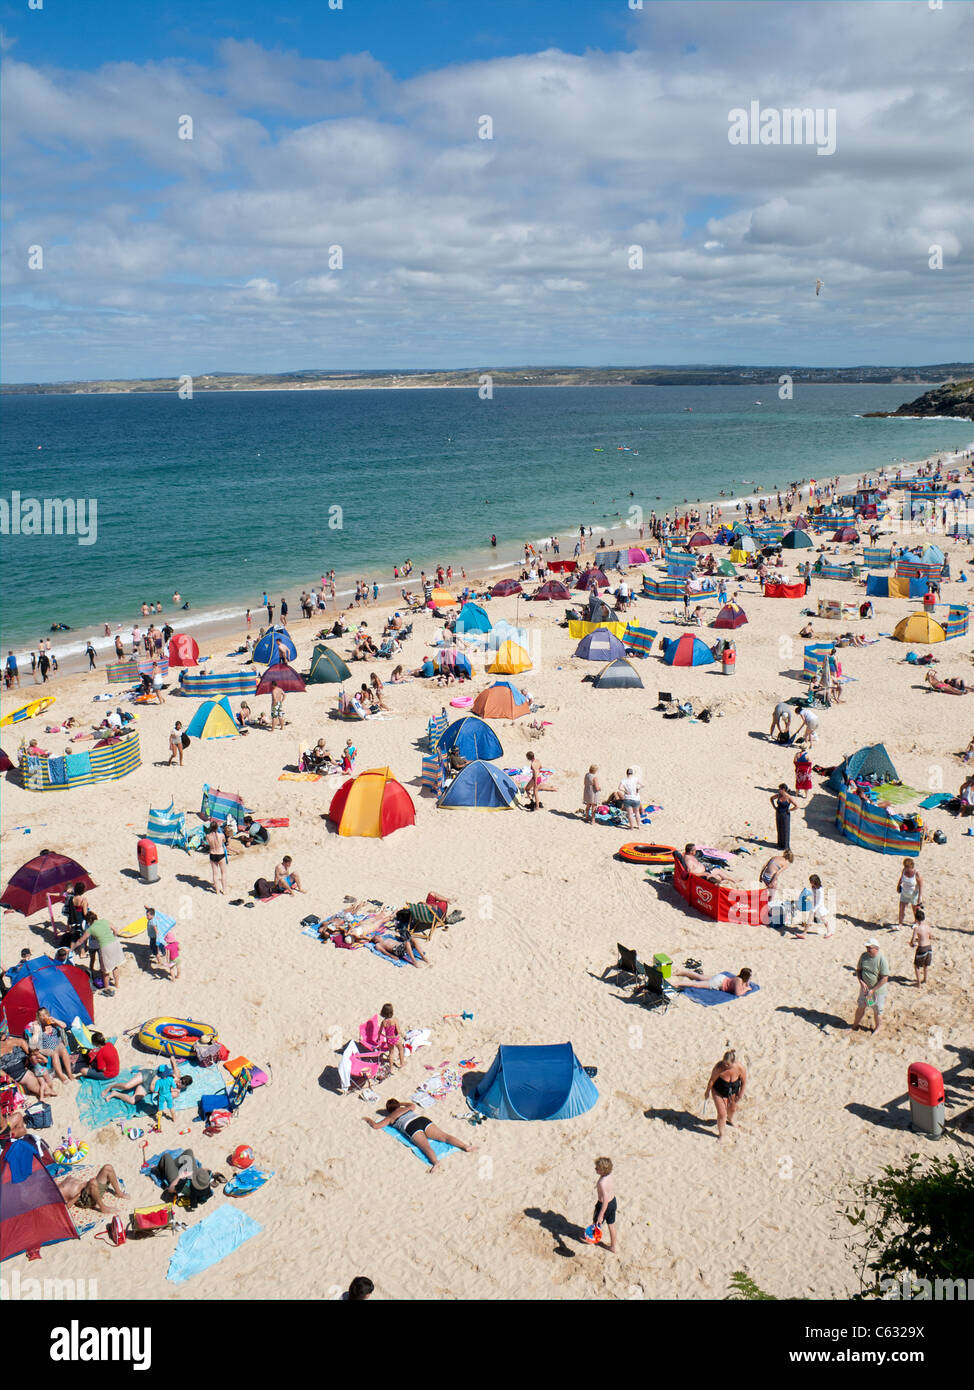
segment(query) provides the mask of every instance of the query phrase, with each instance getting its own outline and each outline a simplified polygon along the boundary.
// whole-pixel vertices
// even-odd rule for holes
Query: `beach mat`
[[[414,1143],[399,1131],[390,1126],[386,1126],[384,1132],[390,1135],[408,1149],[428,1167],[432,1167],[428,1159]],[[439,1160],[457,1151],[452,1146],[441,1141],[429,1140],[430,1145]]]
[[[91,1129],[98,1129],[117,1120],[139,1121],[155,1117],[155,1105],[147,1106],[142,1099],[134,1107],[116,1098],[105,1100],[102,1093],[114,1083],[82,1077],[77,1082],[77,1102],[81,1123]],[[196,1109],[202,1096],[220,1091],[219,1077],[212,1068],[202,1068],[192,1062],[180,1061],[180,1076],[190,1076],[192,1084],[181,1091],[175,1090],[173,1096],[173,1110]],[[131,1079],[139,1068],[123,1069],[114,1081],[120,1083]],[[164,1059],[160,1056],[156,1065],[162,1065]]]
[[[877,804],[890,805],[898,805],[908,803],[923,796],[920,790],[905,785],[900,786],[883,785],[875,788]]]
[[[169,1263],[166,1277],[169,1282],[181,1285],[224,1259],[248,1240],[260,1232],[263,1227],[238,1207],[225,1203],[189,1230],[181,1234]]]
[[[751,989],[747,995],[738,996],[722,991],[717,991],[702,987],[691,986],[674,992],[679,996],[688,998],[704,1007],[709,1007],[732,1002],[737,1002],[739,998],[746,998],[752,993],[759,992],[760,986],[752,983]],[[735,978],[730,972],[720,972],[726,979]]]
[[[937,808],[943,804],[954,799],[954,793],[935,793],[920,802],[921,809],[932,809]]]
[[[166,1154],[178,1159],[179,1155],[183,1150],[179,1147],[168,1150],[161,1150],[153,1156],[146,1159],[143,1164],[141,1170],[142,1174],[150,1178],[153,1183],[161,1189],[165,1186],[162,1178],[154,1171],[160,1162],[162,1157]]]
[[[322,775],[308,772],[282,772],[276,780],[283,781],[308,782],[316,782],[322,778]]]

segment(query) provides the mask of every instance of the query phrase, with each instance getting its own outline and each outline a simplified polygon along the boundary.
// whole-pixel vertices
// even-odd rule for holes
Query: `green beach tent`
[[[317,644],[313,651],[307,683],[339,683],[351,678],[349,669],[341,657],[324,644]]]

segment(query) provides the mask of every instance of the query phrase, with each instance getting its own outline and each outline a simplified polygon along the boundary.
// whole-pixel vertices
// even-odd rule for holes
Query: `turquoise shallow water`
[[[647,511],[724,492],[738,496],[803,478],[855,473],[969,443],[974,434],[970,421],[862,420],[860,412],[894,408],[922,386],[798,386],[793,401],[780,402],[774,387],[508,388],[485,402],[473,390],[263,392],[203,394],[184,402],[174,394],[97,396],[4,396],[1,406],[6,497],[97,498],[97,542],[85,547],[69,536],[4,536],[2,647],[30,647],[57,620],[77,629],[104,621],[132,623],[143,600],[169,602],[175,589],[191,601],[194,615],[255,609],[265,588],[275,600],[296,595],[330,567],[343,576],[391,581],[392,565],[410,555],[417,571],[464,555],[498,562],[513,559],[525,538],[611,524],[635,501]],[[341,530],[328,527],[331,507],[341,508]],[[498,551],[486,548],[491,531],[498,535]],[[64,650],[73,640],[63,633],[55,643]]]

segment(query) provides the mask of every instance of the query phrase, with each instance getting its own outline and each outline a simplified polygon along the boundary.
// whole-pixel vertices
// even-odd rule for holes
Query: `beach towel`
[[[156,1171],[163,1157],[167,1154],[177,1159],[183,1150],[179,1147],[168,1150],[164,1150],[146,1159],[142,1166],[141,1171],[143,1175],[149,1177],[154,1184],[161,1189],[165,1186],[165,1182]]]
[[[736,1001],[748,997],[753,993],[759,992],[760,987],[752,982],[750,990],[747,995],[739,996],[723,991],[712,990],[704,987],[691,986],[675,992],[679,995],[688,998],[704,1007],[708,1007]],[[720,972],[726,979],[735,978],[730,972]]]
[[[921,809],[930,809],[939,807],[941,805],[954,799],[953,793],[936,793],[929,796],[924,800],[920,802]]]
[[[390,1135],[409,1150],[427,1166],[431,1167],[430,1161],[413,1142],[399,1131],[390,1126],[386,1126],[383,1132]],[[429,1140],[430,1146],[439,1161],[457,1151],[452,1146],[441,1141]]]
[[[131,1079],[138,1068],[127,1068],[111,1081],[107,1082],[85,1077],[78,1078],[76,1095],[81,1123],[89,1129],[98,1129],[120,1118],[135,1121],[156,1115],[154,1099],[148,1104],[142,1099],[134,1107],[116,1098],[104,1099],[104,1093],[114,1082],[123,1083]],[[173,1110],[195,1109],[201,1097],[212,1092],[213,1073],[191,1061],[180,1061],[180,1076],[190,1076],[192,1084],[183,1090],[173,1092]],[[161,1065],[164,1060],[161,1056],[156,1061]],[[151,1065],[151,1058],[145,1065]]]
[[[224,1259],[245,1242],[262,1230],[261,1226],[246,1213],[238,1208],[225,1203],[195,1226],[181,1235],[169,1263],[166,1277],[169,1282],[180,1285]]]
[[[899,786],[888,784],[882,784],[872,789],[879,804],[892,805],[904,804],[919,798],[922,794],[920,790],[905,785]]]
[[[276,780],[283,781],[310,782],[316,782],[321,779],[322,774],[307,772],[283,772]]]

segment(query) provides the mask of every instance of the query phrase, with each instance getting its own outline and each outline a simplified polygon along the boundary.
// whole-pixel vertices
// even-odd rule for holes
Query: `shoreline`
[[[131,628],[136,622],[143,631],[147,622],[169,623],[175,631],[191,633],[202,646],[207,641],[215,646],[238,639],[241,646],[249,632],[255,636],[266,624],[266,609],[251,605],[252,626],[246,627],[247,605],[240,604],[227,611],[221,607],[192,611],[180,622],[182,610],[168,611],[145,618],[139,613],[125,624],[113,623],[111,636],[104,636],[104,623],[73,630],[65,653],[57,652],[58,634],[43,633],[54,642],[60,675],[88,674],[86,644],[89,639],[97,652],[99,674],[114,661],[114,635],[119,632],[128,648]],[[515,559],[502,559],[498,549],[496,563],[485,564],[482,552],[469,552],[415,563],[410,579],[379,579],[380,596],[355,612],[392,613],[401,602],[400,589],[418,590],[420,570],[435,571],[437,564],[452,565],[456,573],[449,586],[485,587],[505,572],[521,568],[524,543],[529,542],[541,548],[559,529],[525,538]],[[355,578],[336,573],[337,604],[329,603],[323,614],[316,611],[310,623],[328,626],[339,613],[351,611]],[[770,488],[738,497],[701,499],[681,505],[719,508],[722,523],[735,516],[737,506],[774,495],[777,490]],[[611,525],[592,525],[593,539],[617,535],[619,543],[639,544],[638,526],[627,527],[623,519]],[[917,460],[904,461],[896,466],[901,469],[919,468],[938,459],[946,468],[964,452],[940,450]],[[21,673],[21,690],[41,690],[42,682],[33,680],[30,670],[30,649],[15,650]],[[884,469],[875,474],[839,474],[835,483],[840,492],[854,487],[861,476],[882,476]],[[289,622],[296,626],[304,623],[297,601],[289,602]],[[318,587],[321,578],[294,584],[294,588]],[[272,599],[279,624],[279,598]],[[47,684],[53,691],[59,676],[55,675]],[[583,552],[583,557],[597,552],[595,547]],[[800,487],[807,487],[809,480],[802,478]],[[460,570],[467,570],[467,579],[461,577]],[[395,598],[384,591],[396,590]],[[565,534],[575,537],[576,530]]]

